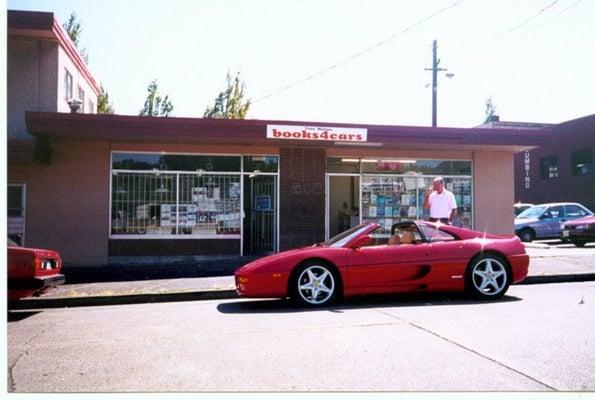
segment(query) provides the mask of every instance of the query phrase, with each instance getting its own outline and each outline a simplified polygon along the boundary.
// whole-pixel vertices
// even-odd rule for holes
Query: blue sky
[[[149,82],[156,77],[161,94],[169,94],[174,106],[173,116],[200,117],[224,87],[226,71],[241,71],[249,98],[256,100],[273,93],[277,94],[254,102],[247,118],[427,126],[431,124],[431,73],[423,69],[431,66],[431,40],[438,39],[440,66],[455,74],[451,80],[440,74],[438,89],[438,126],[471,127],[483,122],[486,98],[492,96],[502,120],[558,123],[595,112],[595,30],[595,2],[590,0],[528,0],[524,1],[452,0],[305,0],[199,1],[107,0],[8,0],[7,9],[50,11],[63,23],[74,10],[83,26],[81,43],[89,52],[89,67],[98,80],[106,87],[118,114],[136,115],[142,107]],[[313,78],[277,93],[279,89],[303,80],[314,74]],[[433,14],[453,4],[450,8],[428,19]],[[417,26],[399,34],[419,21]]]

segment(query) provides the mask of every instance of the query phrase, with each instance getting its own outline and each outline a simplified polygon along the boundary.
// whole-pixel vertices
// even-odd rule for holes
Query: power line
[[[299,81],[295,82],[269,94],[258,98],[252,102],[253,104],[276,95],[317,77],[329,71],[347,63],[387,43],[397,37],[411,30],[438,15],[460,4],[464,0],[457,0],[449,5],[419,20],[413,24],[379,42],[378,43],[359,52],[349,57],[330,66],[310,75]]]
[[[463,51],[476,48],[482,46],[495,41],[517,30],[526,24],[540,15],[548,9],[554,6],[560,0],[555,0],[550,3],[534,14],[517,25],[491,38],[477,43],[464,46],[460,47],[442,47],[448,49],[452,51]],[[571,5],[571,7],[577,4],[577,3],[582,0],[578,0],[575,4]]]
[[[549,23],[556,18],[570,9],[574,7],[583,0],[576,0],[575,2],[563,9],[548,20],[522,33],[525,34],[529,33]]]
[[[518,29],[532,20],[560,1],[558,0],[554,0],[554,1],[543,8],[535,14],[527,19],[516,26],[488,40],[488,42],[496,40],[503,36],[504,36]]]

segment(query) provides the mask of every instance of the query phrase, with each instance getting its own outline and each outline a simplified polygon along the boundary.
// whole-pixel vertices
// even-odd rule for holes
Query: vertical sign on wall
[[[530,167],[530,153],[529,151],[525,151],[525,156],[524,160],[525,168],[525,175],[524,179],[525,183],[525,189],[529,189],[530,187],[530,173],[529,175]]]

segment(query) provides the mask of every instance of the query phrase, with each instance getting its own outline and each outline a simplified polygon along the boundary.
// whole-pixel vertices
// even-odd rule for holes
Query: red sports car
[[[38,296],[49,289],[65,282],[65,276],[60,273],[62,266],[62,261],[58,252],[51,250],[27,248],[21,247],[9,239],[8,242],[8,299],[13,300],[34,295]]]
[[[236,290],[241,297],[258,297],[291,298],[300,304],[308,306],[326,306],[342,296],[379,293],[441,291],[467,291],[473,296],[483,299],[496,299],[504,295],[510,284],[522,281],[528,273],[529,258],[521,241],[515,236],[498,236],[442,224],[423,221],[405,221],[392,226],[390,234],[383,234],[380,226],[374,223],[358,225],[334,237],[326,242],[265,257],[244,265],[235,272]]]

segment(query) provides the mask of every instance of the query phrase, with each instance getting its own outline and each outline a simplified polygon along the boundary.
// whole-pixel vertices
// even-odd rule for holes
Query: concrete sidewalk
[[[9,304],[9,309],[61,308],[67,307],[181,301],[236,298],[235,285],[233,271],[255,258],[236,258],[189,265],[123,267],[83,268],[65,268],[63,272],[67,277],[66,283],[39,297],[25,298]],[[531,260],[528,277],[520,284],[550,283],[595,280],[595,248],[554,250],[539,244],[528,244],[526,248]]]

